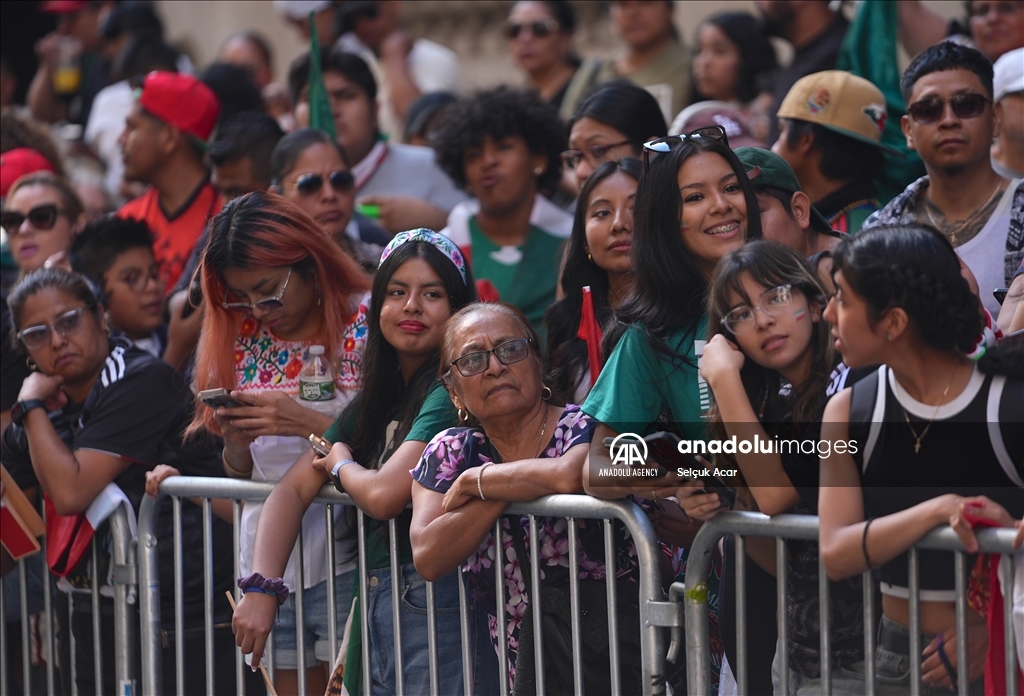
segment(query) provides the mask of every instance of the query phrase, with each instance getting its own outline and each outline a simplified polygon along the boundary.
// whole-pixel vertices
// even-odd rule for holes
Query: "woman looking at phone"
[[[298,532],[300,519],[323,485],[329,481],[351,496],[359,508],[370,517],[367,536],[367,575],[374,579],[365,599],[372,641],[370,682],[372,694],[387,694],[395,692],[391,591],[397,582],[405,599],[401,615],[404,684],[413,694],[429,692],[429,679],[424,580],[413,567],[408,535],[412,480],[409,474],[433,435],[458,423],[454,408],[437,378],[441,332],[449,315],[475,299],[475,286],[460,252],[450,240],[432,231],[421,229],[398,234],[386,248],[375,277],[369,312],[363,389],[324,435],[335,443],[326,457],[317,458],[309,451],[285,474],[265,503],[265,516],[257,527],[253,569],[267,577],[281,576]],[[253,665],[259,664],[278,606],[272,597],[256,593],[243,596],[232,622],[242,652],[253,652]],[[459,656],[458,576],[451,572],[436,582],[439,649]],[[355,614],[344,680],[350,693],[361,693],[361,634]],[[443,693],[462,693],[462,660],[452,658],[441,663],[440,686]],[[387,522],[396,517],[402,577],[391,577]],[[478,681],[481,693],[495,690]]]
[[[188,432],[195,433],[205,428],[224,437],[223,462],[228,476],[277,482],[309,448],[308,434],[324,432],[362,386],[362,358],[366,335],[366,307],[369,278],[306,214],[274,193],[254,192],[233,200],[215,218],[200,266],[203,296],[208,299],[194,373],[197,390],[225,387],[243,407],[199,408]],[[351,552],[339,551],[336,569],[325,568],[325,524],[320,511],[310,511],[303,520],[306,629],[318,632],[316,650],[307,652],[308,664],[316,660],[331,662],[325,612],[327,573],[352,570]],[[336,398],[321,412],[298,402],[298,375],[312,345],[322,345],[336,365]],[[297,685],[293,596],[281,608],[277,646],[276,678],[280,689],[294,692]],[[240,559],[242,576],[251,582],[253,543],[262,504],[247,502],[242,513]],[[338,582],[338,607],[349,607],[351,576]],[[311,690],[325,688],[326,678],[322,669],[310,669],[307,678]],[[288,587],[295,588],[294,562],[290,560],[283,579]],[[343,630],[346,613],[340,612],[339,630]]]

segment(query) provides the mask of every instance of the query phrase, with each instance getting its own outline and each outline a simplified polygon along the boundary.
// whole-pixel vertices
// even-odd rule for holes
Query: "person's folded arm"
[[[619,435],[617,431],[599,422],[595,429],[592,440],[593,446],[588,447],[582,471],[582,486],[585,493],[597,498],[609,500],[623,499],[630,494],[652,500],[675,495],[676,489],[685,481],[673,471],[656,479],[641,480],[636,478],[625,479],[621,477],[603,476],[598,479],[591,476],[592,472],[613,468],[613,463],[603,443],[606,438],[613,438]],[[639,485],[626,484],[627,480]]]
[[[413,514],[410,530],[410,540],[416,569],[427,581],[435,581],[461,564],[476,550],[509,504],[500,500],[472,500],[448,513],[442,513],[443,495],[414,481],[412,486]]]
[[[380,469],[370,469],[354,465],[346,465],[339,469],[338,476],[344,491],[350,495],[362,511],[375,519],[388,520],[398,516],[411,500],[412,479],[410,472],[416,465],[423,453],[427,443],[415,440],[408,440],[398,447]],[[329,456],[322,460],[324,469],[328,472],[339,461],[352,458],[351,452],[343,443],[335,443]]]

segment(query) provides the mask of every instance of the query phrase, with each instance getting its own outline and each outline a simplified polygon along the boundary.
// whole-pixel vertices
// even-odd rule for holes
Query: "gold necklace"
[[[912,433],[915,438],[914,450],[916,456],[919,452],[922,441],[926,435],[935,419],[943,403],[938,404],[932,417],[928,422],[919,436],[911,423],[907,410],[901,403],[901,407],[906,422]],[[944,400],[947,395],[954,377],[956,368],[954,366],[954,371],[941,396],[940,401]]]
[[[971,223],[977,215],[989,205],[1000,191],[1002,185],[1002,181],[1000,181],[987,201],[978,208],[958,227],[948,234],[951,244],[956,248],[956,235],[965,229],[967,225]],[[928,201],[926,196],[925,203],[925,211],[933,227],[941,231],[942,227],[933,216],[931,208],[935,206]]]
[[[545,403],[545,416],[540,434],[540,450],[536,456],[538,459],[543,452],[546,444],[544,437],[546,433],[546,428],[548,420],[549,412],[548,406]],[[491,445],[504,463],[508,461],[492,441]]]

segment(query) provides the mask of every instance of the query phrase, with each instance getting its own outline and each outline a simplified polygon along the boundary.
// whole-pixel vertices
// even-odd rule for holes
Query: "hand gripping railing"
[[[696,537],[689,552],[685,583],[673,583],[670,592],[670,601],[684,600],[686,639],[680,626],[673,627],[668,657],[672,662],[685,644],[689,696],[705,696],[710,693],[710,661],[707,604],[707,582],[712,554],[719,540],[727,534],[737,534],[735,573],[737,590],[744,588],[745,558],[742,536],[775,537],[777,545],[777,567],[779,590],[780,686],[784,694],[789,687],[785,616],[785,586],[787,579],[785,539],[818,540],[819,520],[816,516],[783,514],[772,517],[750,512],[726,512],[718,515],[703,525]],[[956,555],[957,636],[967,637],[967,553],[955,533],[950,527],[940,527],[928,533],[909,551],[911,694],[916,696],[920,690],[921,665],[919,571],[917,561],[917,549],[953,551]],[[875,694],[874,663],[876,615],[874,605],[874,580],[869,570],[863,574],[864,595],[865,689],[869,696]],[[1006,587],[1013,587],[1012,544],[1015,532],[1011,529],[985,529],[976,532],[980,551],[1003,555],[1000,567]],[[740,600],[743,592],[737,592],[737,665],[732,666],[737,678],[739,694],[747,693],[746,645],[747,641],[745,603]],[[1012,600],[1004,603],[1006,682],[1009,696],[1016,696],[1016,656],[1013,631]],[[830,694],[830,640],[829,621],[823,618],[821,625],[821,670],[824,693]],[[820,607],[828,607],[828,581],[820,559]],[[968,664],[968,640],[957,640],[958,665]],[[970,680],[961,678],[958,682],[959,695],[967,696]]]
[[[506,513],[531,515],[531,563],[534,587],[540,588],[539,573],[536,516],[568,518],[569,548],[576,547],[576,519],[604,519],[605,558],[615,559],[611,520],[618,520],[626,526],[635,542],[640,568],[642,677],[645,694],[665,694],[665,626],[678,626],[681,618],[678,605],[664,601],[659,570],[659,551],[651,522],[635,504],[625,501],[605,501],[581,495],[553,495],[530,502],[511,504]],[[162,660],[160,646],[160,589],[157,568],[157,542],[154,532],[160,500],[147,497],[140,510],[139,529],[140,546],[139,565],[143,595],[141,611],[142,689],[145,694],[159,694],[161,689]],[[174,497],[227,498],[238,500],[263,500],[273,489],[274,484],[214,478],[171,477],[161,484],[160,494]],[[617,628],[615,618],[615,580],[613,572],[607,579],[613,694],[619,694]],[[431,693],[438,694],[439,657],[436,653],[436,625],[432,583],[428,583],[428,623],[430,654]],[[473,675],[467,666],[472,664],[466,594],[460,583],[460,608],[463,630],[462,650],[465,693],[472,693]],[[580,628],[578,618],[573,624],[573,669],[577,693],[582,693],[583,677],[580,648]],[[349,497],[325,485],[315,502],[329,504],[353,504]],[[363,637],[363,674],[369,675],[369,643],[365,601],[360,603]],[[543,642],[539,633],[535,642],[535,657],[538,675],[543,674]],[[365,567],[365,539],[361,513],[358,517],[360,539],[359,550],[361,565]],[[392,571],[396,573],[397,543],[391,533]],[[577,581],[572,583],[570,595],[575,609],[578,602],[579,589]],[[570,575],[578,578],[577,556],[570,553]],[[401,670],[396,668],[396,691],[403,692]],[[363,598],[367,597],[366,572],[360,576]],[[535,619],[540,626],[539,600],[532,603]],[[502,592],[495,609],[503,614],[505,598]],[[207,655],[211,653],[212,629],[207,628]],[[401,642],[400,625],[395,626],[396,649]],[[507,679],[500,679],[500,689],[503,694],[508,692]],[[364,690],[369,694],[370,679],[363,679]],[[393,597],[397,587],[397,577],[392,577]],[[543,680],[538,678],[538,693],[543,693]],[[204,539],[209,557],[209,539],[207,535]],[[209,520],[209,505],[207,501],[204,512]],[[503,588],[504,579],[500,576],[497,587]],[[239,504],[235,502],[236,529]],[[329,601],[333,596],[333,586],[328,592]],[[236,660],[236,675],[242,669]],[[179,664],[178,685],[182,684]],[[396,662],[401,652],[395,649]],[[504,664],[501,675],[508,674]],[[211,662],[207,661],[208,679]],[[505,655],[503,644],[499,656]]]

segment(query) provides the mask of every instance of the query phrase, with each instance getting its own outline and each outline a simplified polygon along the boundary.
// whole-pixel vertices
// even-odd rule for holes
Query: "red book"
[[[0,464],[0,473],[4,487],[4,494],[0,501],[0,542],[12,557],[16,560],[39,551],[41,547],[37,538],[46,532],[42,519],[5,469]]]

